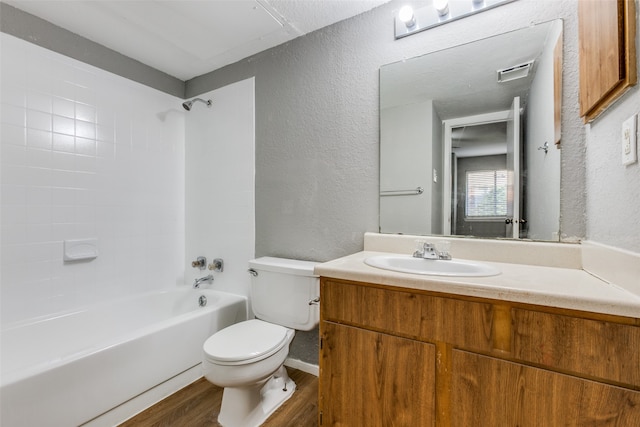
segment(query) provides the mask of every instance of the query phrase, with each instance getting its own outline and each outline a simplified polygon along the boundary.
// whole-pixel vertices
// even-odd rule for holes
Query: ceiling
[[[527,77],[503,83],[497,83],[497,70],[522,64],[539,58],[552,32],[552,24],[556,21],[551,21],[439,51],[381,67],[381,109],[428,100],[432,100],[441,120],[509,109],[515,95],[521,97],[521,105],[526,105],[529,90],[537,69],[536,61]]]
[[[222,67],[321,28],[362,13],[389,1],[385,0],[1,0],[6,3],[182,80],[187,80]]]

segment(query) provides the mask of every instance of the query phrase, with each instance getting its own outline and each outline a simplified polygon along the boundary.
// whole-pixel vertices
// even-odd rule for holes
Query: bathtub
[[[203,342],[216,331],[247,318],[247,302],[245,297],[221,292],[180,287],[174,290],[137,295],[113,302],[100,304],[49,318],[14,324],[0,332],[1,355],[0,398],[0,425],[7,427],[35,426],[64,427],[81,425],[183,372],[201,363]],[[206,305],[202,307],[199,303],[200,297],[206,298]]]

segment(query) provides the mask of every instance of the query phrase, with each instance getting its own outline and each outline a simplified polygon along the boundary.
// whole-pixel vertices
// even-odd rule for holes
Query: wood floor
[[[223,389],[212,384],[202,378],[120,425],[122,427],[220,427],[217,418],[221,403]],[[292,397],[281,406],[262,426],[268,427],[317,427],[318,378],[313,375],[291,368],[287,368],[289,374],[296,384],[297,388]]]

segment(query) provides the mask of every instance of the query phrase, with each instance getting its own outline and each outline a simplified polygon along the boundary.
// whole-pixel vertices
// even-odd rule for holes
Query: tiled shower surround
[[[150,290],[170,287],[184,280],[184,187],[185,115],[179,99],[2,33],[0,105],[1,139],[1,273],[0,282],[1,320],[3,324],[70,310],[95,302]],[[94,261],[63,263],[63,240],[97,238],[99,255]]]

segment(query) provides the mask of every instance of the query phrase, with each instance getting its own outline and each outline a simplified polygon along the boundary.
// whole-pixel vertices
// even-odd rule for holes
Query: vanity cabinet
[[[448,294],[322,277],[321,288],[319,424],[323,426],[465,426],[477,425],[498,426],[585,425],[640,426],[640,319],[622,317]]]

